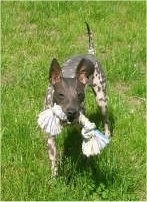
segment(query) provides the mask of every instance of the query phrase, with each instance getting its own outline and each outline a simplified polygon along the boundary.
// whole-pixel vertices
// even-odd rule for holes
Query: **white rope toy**
[[[83,127],[81,132],[84,139],[83,138],[82,148],[83,154],[84,154],[88,157],[92,155],[92,156],[95,155],[100,154],[101,150],[109,143],[110,139],[99,131],[96,127],[95,123],[91,123],[83,114],[80,114],[79,120],[82,124],[85,127]]]
[[[110,139],[99,131],[96,127],[95,123],[92,123],[81,113],[80,112],[79,121],[83,126],[81,133],[82,133],[83,139],[82,146],[82,150],[83,154],[87,156],[87,157],[95,155],[100,154],[101,150],[109,143]],[[53,108],[47,109],[39,114],[38,120],[38,124],[41,128],[43,130],[48,133],[52,136],[58,135],[61,132],[62,128],[61,123],[60,125],[60,120],[62,120],[66,121],[67,119],[66,115],[65,114],[62,110],[62,108],[58,105],[54,104]]]
[[[60,120],[65,120],[67,119],[65,114],[62,110],[62,108],[58,105],[54,104],[53,108],[47,109],[39,114],[38,120],[38,124],[41,128],[43,130],[47,133],[48,133],[52,136],[57,135],[61,132],[62,127],[60,123]]]

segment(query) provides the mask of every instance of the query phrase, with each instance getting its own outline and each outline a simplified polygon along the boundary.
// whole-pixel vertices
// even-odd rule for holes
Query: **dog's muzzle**
[[[77,110],[73,109],[69,109],[66,113],[67,119],[69,122],[73,122],[74,121],[78,118],[79,114],[79,112]]]

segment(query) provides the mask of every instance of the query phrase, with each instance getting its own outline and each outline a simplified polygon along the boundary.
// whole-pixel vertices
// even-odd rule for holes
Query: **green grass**
[[[87,2],[51,2],[17,2],[2,2],[2,66],[1,70],[2,76],[2,105],[1,158],[1,200],[18,201],[22,200],[26,201],[73,200],[114,200],[118,201],[123,200],[137,201],[145,200],[146,195],[145,190],[146,181],[145,158],[146,141],[145,132],[145,24],[145,2]],[[87,51],[88,42],[84,20],[88,21],[94,34],[97,55],[100,60],[107,75],[108,85],[110,119],[112,124],[113,132],[112,140],[109,146],[105,149],[101,155],[88,159],[83,156],[81,150],[81,144],[80,131],[76,127],[70,128],[65,128],[57,141],[59,156],[59,177],[55,180],[49,178],[51,173],[47,153],[46,143],[44,135],[37,126],[37,116],[42,109],[43,102],[48,83],[48,71],[50,63],[53,57],[57,57],[61,63],[72,55]],[[100,113],[97,107],[91,90],[89,90],[86,105],[87,113],[90,118],[96,122],[98,128],[104,130],[99,117]]]

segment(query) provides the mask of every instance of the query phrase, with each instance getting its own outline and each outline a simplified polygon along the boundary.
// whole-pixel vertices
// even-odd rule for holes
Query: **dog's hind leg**
[[[101,111],[103,118],[105,133],[108,136],[110,136],[110,131],[109,126],[110,124],[108,114],[107,100],[106,91],[106,82],[105,77],[103,73],[98,73],[100,72],[96,69],[94,74],[93,83],[92,87],[95,93],[97,103],[101,110]]]
[[[55,137],[50,137],[49,135],[47,143],[48,145],[48,150],[49,158],[51,162],[51,168],[52,176],[56,176],[57,174],[57,156],[56,152],[57,154],[56,147],[56,142]]]
[[[107,136],[110,136],[110,132],[109,125],[110,124],[109,121],[108,113],[107,100],[105,95],[104,92],[98,92],[95,87],[94,90],[96,93],[96,99],[97,103],[100,108],[102,114],[103,120],[104,125],[105,133]]]

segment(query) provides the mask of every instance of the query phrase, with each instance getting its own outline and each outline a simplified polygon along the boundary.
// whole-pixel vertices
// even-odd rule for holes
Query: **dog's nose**
[[[77,112],[75,109],[68,109],[67,113],[67,117],[69,121],[72,121],[76,118]]]

